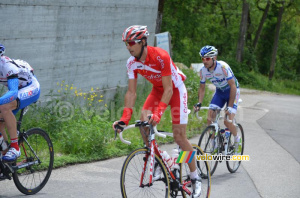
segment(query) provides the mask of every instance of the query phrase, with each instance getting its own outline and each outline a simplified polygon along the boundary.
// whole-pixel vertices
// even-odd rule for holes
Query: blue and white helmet
[[[210,57],[217,56],[218,54],[218,50],[213,46],[205,45],[207,46],[202,47],[199,53],[201,57]]]
[[[1,56],[5,53],[5,49],[4,44],[3,46],[0,42],[0,56]]]

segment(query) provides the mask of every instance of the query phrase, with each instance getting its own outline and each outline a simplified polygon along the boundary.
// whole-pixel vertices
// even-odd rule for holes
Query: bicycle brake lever
[[[115,136],[114,140],[116,140],[117,134],[117,128],[115,131]]]

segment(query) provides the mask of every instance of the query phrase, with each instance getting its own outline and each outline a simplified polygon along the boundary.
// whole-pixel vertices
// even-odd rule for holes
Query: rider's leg
[[[229,130],[233,135],[234,136],[238,135],[237,134],[237,130],[233,122],[230,122],[227,120],[231,120],[233,121],[235,116],[235,115],[234,113],[230,113],[232,114],[228,115],[227,119],[224,119],[224,124]]]
[[[149,116],[157,108],[161,99],[163,92],[160,91],[162,90],[159,90],[153,87],[152,91],[151,91],[143,105],[142,111],[140,119],[142,121],[149,121],[148,115]],[[148,140],[149,128],[144,127],[146,128],[141,128],[140,131],[143,138],[145,144],[148,146]]]
[[[211,109],[209,109],[207,117],[207,124],[208,126],[214,122],[216,116],[216,112]]]
[[[8,141],[8,139],[5,129],[5,122],[0,122],[0,131],[2,135],[3,136],[5,141]],[[1,114],[0,112],[0,119],[4,119],[3,118]]]
[[[149,128],[147,127],[143,127],[145,128],[140,128],[140,132],[142,136],[143,140],[147,147],[148,146],[149,146],[148,138],[149,132]],[[147,121],[149,120],[147,116],[150,114],[152,114],[152,111],[148,110],[142,110],[141,116],[140,119],[142,121]]]
[[[186,136],[186,124],[173,124],[172,126],[173,132],[173,136],[176,143],[180,146],[183,151],[193,151],[193,148],[191,144],[188,140]],[[196,168],[196,161],[195,157],[193,157],[192,162],[188,164],[190,171],[190,176],[192,185],[193,193],[192,197],[199,197],[201,193],[201,179]]]
[[[173,132],[173,136],[176,143],[180,146],[183,151],[193,151],[193,148],[191,144],[188,140],[186,134],[186,124],[173,124],[172,126]],[[194,172],[196,169],[195,156],[190,164],[188,164],[188,165],[190,169],[190,172]]]
[[[17,101],[15,100],[10,103],[5,104],[0,106],[0,110],[3,118],[5,121],[5,125],[7,129],[10,136],[11,142],[11,147],[13,147],[17,150],[19,150],[19,148],[17,140],[17,133],[16,120],[15,116],[12,111],[13,110],[17,108]]]
[[[228,114],[228,115],[227,119],[224,119],[224,125],[228,128],[235,138],[236,141],[237,131],[237,130],[233,122],[234,120],[234,118],[237,112],[238,105],[238,101],[240,96],[240,92],[239,87],[236,92],[236,96],[234,101],[233,108],[231,114]],[[232,122],[227,121],[229,120],[232,120]],[[228,95],[228,99],[229,101],[229,93]],[[228,105],[228,101],[227,102]],[[230,94],[230,91],[229,92]]]

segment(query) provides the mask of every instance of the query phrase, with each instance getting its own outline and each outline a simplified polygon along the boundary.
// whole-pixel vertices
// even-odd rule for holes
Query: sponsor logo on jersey
[[[162,76],[160,75],[162,74],[153,74],[149,75],[145,75],[143,76],[149,80],[153,80],[154,79],[158,81],[160,81]]]
[[[161,63],[161,67],[163,70],[164,66],[164,61],[159,57],[161,56],[157,56],[157,60]]]
[[[187,113],[187,108],[188,110],[187,103],[187,93],[184,93],[183,98],[184,110],[183,108],[184,113]]]
[[[218,73],[216,74],[214,75],[216,76],[222,76],[222,74]]]
[[[221,67],[223,72],[226,77],[228,77],[228,74],[226,69],[224,65]]]
[[[14,73],[13,70],[11,70],[7,72],[7,77],[13,74]]]
[[[224,79],[226,78],[221,78],[223,79],[218,79],[210,81],[213,83],[217,83],[216,82],[220,83],[226,80]]]
[[[128,65],[128,69],[131,69],[131,66],[136,62],[133,60],[129,62]]]
[[[33,89],[35,90],[31,90],[27,92],[21,93],[20,94],[20,99],[23,100],[31,97],[37,95],[37,94],[39,90],[38,88]]]
[[[176,73],[173,69],[172,71],[172,75],[175,79],[175,81],[178,81],[178,77],[177,72]]]
[[[142,67],[144,66],[141,65],[137,66],[137,68],[144,68]]]

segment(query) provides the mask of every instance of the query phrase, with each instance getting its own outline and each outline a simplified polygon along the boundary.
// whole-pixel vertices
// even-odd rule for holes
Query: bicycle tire
[[[213,126],[209,126],[205,128],[201,134],[198,144],[199,147],[203,150],[204,154],[208,154],[211,155],[212,153],[213,148],[211,148],[210,141],[211,137],[214,132],[215,135],[215,127]],[[210,175],[212,176],[216,169],[218,164],[218,161],[210,161],[209,163],[210,171]],[[214,154],[218,154],[218,151],[217,153]],[[219,144],[219,142],[216,143]]]
[[[149,181],[150,171],[149,173],[150,165],[150,159],[146,154],[150,155],[147,148],[140,148],[130,153],[124,162],[121,173],[120,184],[122,196],[124,198],[136,198],[153,197],[155,194],[155,197],[161,197],[170,198],[170,184],[167,171],[164,164],[159,157],[155,154],[155,159],[158,164],[161,168],[163,175],[162,179],[155,181],[153,181],[151,186],[147,186],[147,184]],[[145,172],[143,182],[145,181],[145,186],[140,187],[141,176],[145,162],[147,163]],[[164,182],[164,186],[162,185]]]
[[[210,197],[211,187],[211,179],[209,163],[206,161],[201,161],[196,160],[196,162],[198,173],[201,177],[202,182],[201,187],[201,193],[200,198],[208,198]],[[190,180],[190,171],[187,163],[180,163],[180,179],[181,183],[186,182]],[[196,155],[203,155],[204,153],[201,148],[197,145],[196,144],[192,144],[195,152],[196,150]],[[182,197],[186,198],[190,196],[182,190]],[[192,193],[192,190],[190,186],[189,189]]]
[[[48,181],[52,171],[54,160],[54,155],[53,146],[51,141],[47,133],[43,130],[39,128],[32,128],[24,133],[24,138],[20,138],[18,143],[20,147],[21,152],[21,156],[19,157],[14,165],[21,168],[13,172],[13,180],[16,186],[20,192],[27,195],[31,195],[35,194],[41,190],[45,186]],[[38,162],[38,163],[27,166],[30,162],[34,162]],[[40,163],[33,152],[34,150],[40,161]]]
[[[237,134],[240,135],[241,139],[240,141],[241,146],[242,147],[238,149],[241,151],[237,154],[239,155],[243,155],[244,149],[244,140],[245,142],[244,132],[242,126],[239,124],[237,124]],[[226,161],[227,168],[230,173],[235,173],[238,169],[241,163],[241,161]],[[228,142],[229,143],[228,148],[228,153],[232,153],[232,151],[234,148],[234,142],[232,134]],[[232,156],[234,154],[233,152]]]

